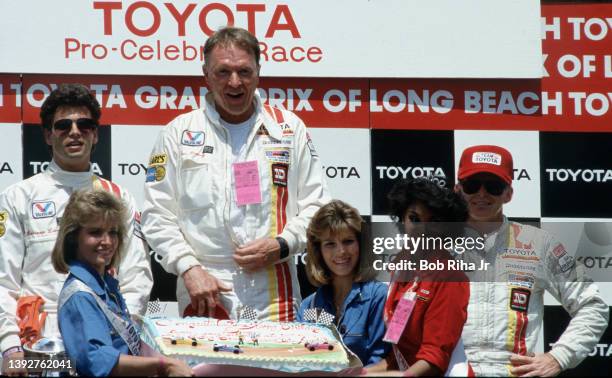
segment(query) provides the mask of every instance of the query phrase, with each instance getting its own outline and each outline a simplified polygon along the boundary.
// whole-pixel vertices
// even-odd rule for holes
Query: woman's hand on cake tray
[[[234,260],[239,266],[249,271],[256,271],[274,263],[280,259],[280,251],[281,247],[277,239],[271,238],[261,238],[239,246],[237,247],[234,253]]]
[[[199,266],[194,266],[186,271],[183,275],[185,286],[190,296],[191,304],[198,316],[204,316],[213,317],[215,311],[215,307],[219,304],[219,296],[220,292],[226,292],[231,291],[231,288]]]
[[[164,366],[163,364],[164,372],[163,370],[164,376],[174,377],[185,376],[194,376],[192,369],[184,362],[180,360],[168,357],[164,357]]]

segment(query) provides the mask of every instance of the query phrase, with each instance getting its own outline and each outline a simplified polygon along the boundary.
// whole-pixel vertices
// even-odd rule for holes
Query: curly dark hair
[[[40,118],[44,129],[51,129],[55,113],[59,107],[84,107],[88,109],[93,119],[98,122],[101,114],[100,105],[96,98],[85,85],[77,83],[70,83],[66,84],[60,84],[57,89],[53,90],[43,103],[40,113]]]
[[[387,195],[389,214],[394,221],[401,225],[403,222],[406,211],[413,203],[418,202],[422,203],[432,214],[431,222],[457,223],[466,221],[468,217],[468,211],[467,204],[461,196],[451,190],[441,187],[433,180],[426,178],[416,178],[418,179],[402,180],[396,183]]]

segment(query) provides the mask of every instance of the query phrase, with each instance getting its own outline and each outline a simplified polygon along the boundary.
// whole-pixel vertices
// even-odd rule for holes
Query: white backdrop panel
[[[309,130],[316,149],[320,157],[331,193],[333,198],[340,199],[357,208],[362,215],[372,215],[371,196],[371,177],[370,130],[366,129],[311,128]]]
[[[200,71],[200,49],[211,31],[231,22],[254,32],[265,48],[262,76],[342,77],[541,78],[540,2],[536,0],[428,0],[341,0],[277,1],[225,0],[217,2],[196,2],[187,0],[109,1],[87,0],[0,1],[0,14],[4,15],[0,30],[0,50],[12,58],[0,60],[0,72],[35,73],[154,75],[197,75]]]
[[[143,201],[143,191],[146,174],[146,168],[150,154],[157,136],[162,129],[162,126],[142,126],[112,125],[112,148],[111,152],[112,160],[111,164],[113,181],[126,188],[134,197],[140,209],[142,209]]]
[[[0,191],[2,191],[10,185],[19,181],[22,179],[22,149],[21,124],[11,123],[0,123]]]

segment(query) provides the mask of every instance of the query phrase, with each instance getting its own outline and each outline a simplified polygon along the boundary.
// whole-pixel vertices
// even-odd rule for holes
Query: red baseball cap
[[[479,145],[466,148],[463,152],[459,163],[458,178],[460,180],[476,174],[484,172],[494,174],[508,184],[511,184],[513,175],[513,161],[512,156],[509,151],[501,147],[492,145]]]

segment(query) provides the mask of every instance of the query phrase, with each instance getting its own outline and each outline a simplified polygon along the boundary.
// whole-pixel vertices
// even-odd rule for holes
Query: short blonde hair
[[[331,282],[331,273],[322,256],[321,247],[322,238],[326,236],[348,231],[354,232],[356,237],[359,242],[359,259],[358,268],[354,280],[356,282],[373,280],[375,273],[371,266],[368,254],[364,253],[364,240],[365,232],[364,222],[357,209],[340,200],[332,200],[317,211],[311,220],[307,232],[307,250],[306,273],[309,280],[313,285],[318,287],[326,285]]]
[[[127,210],[121,200],[110,193],[102,190],[77,190],[71,195],[60,222],[60,227],[54,248],[52,252],[52,264],[56,271],[64,274],[69,272],[69,263],[77,258],[78,244],[78,233],[84,225],[92,221],[101,220],[108,224],[117,225],[118,243],[117,250],[113,256],[108,267],[116,267],[122,256],[126,231]]]

